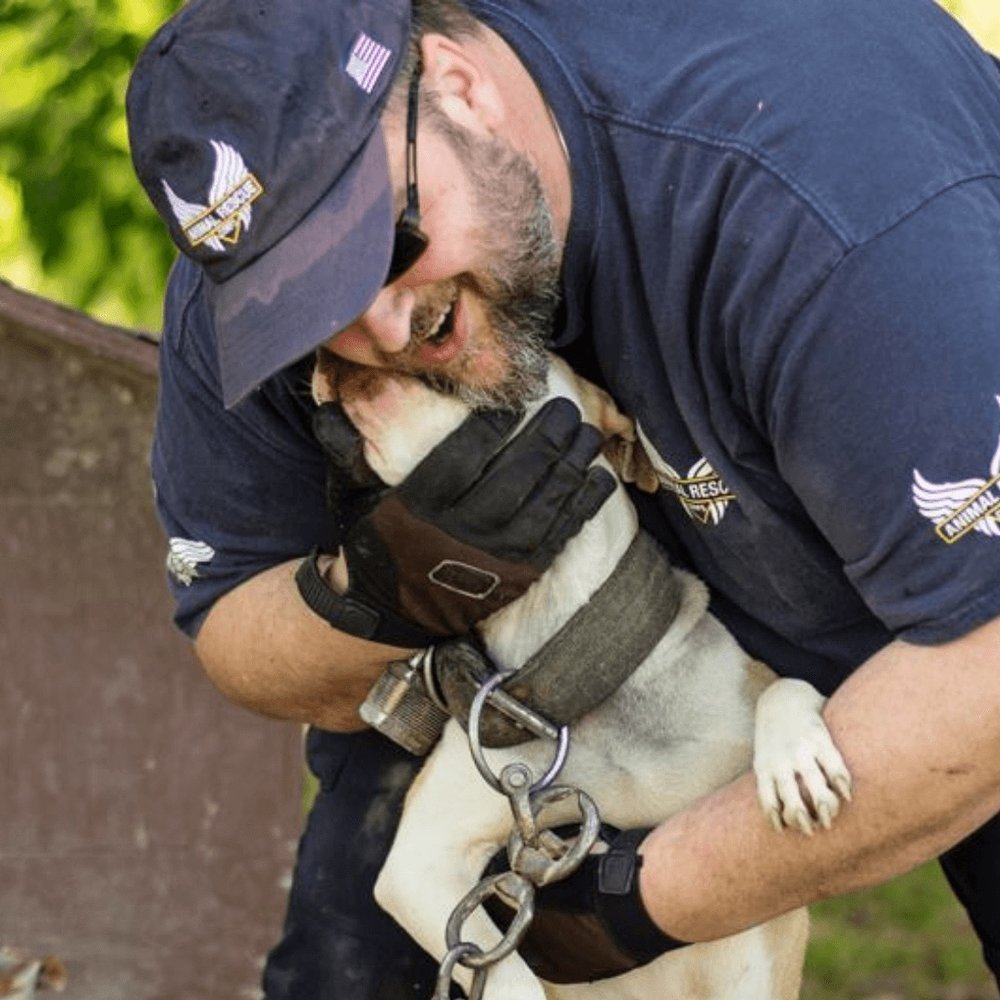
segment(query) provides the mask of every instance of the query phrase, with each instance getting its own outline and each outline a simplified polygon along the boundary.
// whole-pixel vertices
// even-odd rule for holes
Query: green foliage
[[[157,328],[165,274],[175,254],[166,232],[134,177],[129,157],[124,112],[124,96],[130,69],[143,43],[178,5],[177,0],[145,0],[141,5],[125,0],[0,0],[0,46],[4,80],[0,92],[0,257],[0,273],[14,281],[117,322]]]
[[[108,321],[157,329],[166,273],[175,251],[134,176],[128,154],[123,97],[130,69],[141,46],[182,0],[0,0],[0,278],[91,312]],[[996,0],[942,0],[943,4],[994,50],[1000,50],[1000,13]]]

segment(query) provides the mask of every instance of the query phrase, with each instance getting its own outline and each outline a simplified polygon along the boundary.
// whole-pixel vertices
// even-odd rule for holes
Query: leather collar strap
[[[501,689],[558,727],[575,721],[607,699],[642,663],[672,624],[680,605],[681,585],[664,552],[651,536],[640,530],[616,568],[594,595]],[[495,670],[480,651],[467,642],[435,650],[436,681],[449,710],[467,727],[469,706],[478,688]],[[498,710],[488,705],[481,716],[480,741],[486,747],[512,746],[535,737]]]

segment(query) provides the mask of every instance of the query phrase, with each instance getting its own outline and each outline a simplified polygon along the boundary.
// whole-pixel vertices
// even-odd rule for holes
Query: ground
[[[981,959],[979,946],[962,908],[953,897],[937,864],[930,864],[883,887],[829,901],[811,908],[813,922],[802,1000],[997,1000],[1000,996]]]

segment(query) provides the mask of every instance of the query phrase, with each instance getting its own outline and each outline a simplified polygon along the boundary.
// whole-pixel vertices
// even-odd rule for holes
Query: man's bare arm
[[[854,801],[839,815],[832,830],[809,838],[794,831],[775,832],[760,812],[752,776],[747,775],[661,825],[644,841],[641,895],[650,915],[667,932],[685,941],[713,940],[736,932],[804,904],[881,883],[941,854],[1000,811],[1000,618],[961,639],[942,646],[923,647],[897,642],[881,651],[850,677],[830,700],[824,715],[854,777]]]
[[[245,707],[265,715],[313,724],[332,731],[350,731],[364,728],[356,709],[388,661],[406,656],[413,652],[366,641],[335,630],[305,605],[293,580],[300,561],[296,560],[271,568],[252,578],[218,600],[209,613],[196,640],[196,652],[210,678],[223,694]],[[343,574],[331,573],[335,587],[340,576],[342,590]]]

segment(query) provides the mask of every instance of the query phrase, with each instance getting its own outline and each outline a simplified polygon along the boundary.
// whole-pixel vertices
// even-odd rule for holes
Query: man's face
[[[518,406],[544,390],[545,344],[550,336],[559,297],[560,248],[554,236],[552,218],[536,172],[528,160],[501,138],[478,136],[453,124],[437,107],[432,95],[422,100],[418,141],[418,179],[423,228],[431,242],[416,264],[382,292],[362,316],[326,344],[333,352],[352,361],[417,374],[435,387],[457,394],[473,406]],[[389,154],[402,162],[392,167],[395,189],[403,191],[402,133],[387,127],[386,138]]]

